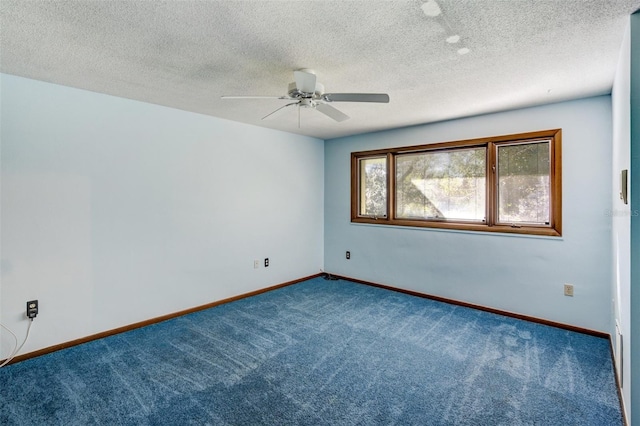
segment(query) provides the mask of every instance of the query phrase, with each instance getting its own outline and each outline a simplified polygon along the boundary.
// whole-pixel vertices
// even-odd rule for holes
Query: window
[[[544,141],[538,142],[501,145],[497,147],[497,159],[498,170],[497,175],[498,189],[498,223],[511,223],[550,224],[550,141]]]
[[[406,219],[483,221],[485,217],[486,193],[486,147],[474,147],[470,148],[428,151],[420,153],[402,154],[396,156],[396,217]]]
[[[352,153],[352,222],[497,232],[520,233],[554,236],[561,236],[561,129],[540,132],[363,152]]]
[[[372,217],[374,218],[387,216],[387,171],[386,156],[380,157],[363,158],[359,160],[359,179],[360,191],[359,214],[362,217]]]

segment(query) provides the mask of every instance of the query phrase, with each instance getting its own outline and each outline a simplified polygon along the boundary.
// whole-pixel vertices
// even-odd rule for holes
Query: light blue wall
[[[631,326],[630,335],[631,355],[631,392],[630,403],[628,400],[629,411],[640,418],[640,376],[640,216],[633,214],[631,218],[631,286],[629,306]],[[631,16],[630,28],[631,38],[631,89],[630,93],[631,121],[631,188],[640,188],[640,11]],[[631,196],[631,212],[640,212],[640,196]]]
[[[601,331],[609,332],[612,297],[611,290],[611,147],[612,133],[610,96],[587,99],[408,128],[325,141],[325,269],[332,273],[533,316]],[[542,130],[563,128],[563,238],[519,236],[350,224],[350,152]],[[563,283],[575,284],[575,297],[563,296]],[[351,260],[345,260],[345,250],[351,250]]]
[[[2,312],[0,321],[22,336],[26,328],[25,302],[33,298],[40,300],[40,312],[23,353],[317,273],[323,267],[323,140],[255,127],[187,112],[1,74],[1,213],[2,279],[0,289]],[[1,359],[12,345],[5,335]],[[272,260],[269,269],[261,266],[265,256]],[[260,268],[254,270],[253,259],[260,259]]]

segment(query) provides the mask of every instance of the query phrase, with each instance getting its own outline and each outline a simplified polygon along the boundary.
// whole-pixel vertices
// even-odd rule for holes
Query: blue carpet
[[[607,340],[345,281],[329,281],[319,278],[12,365],[0,370],[0,425],[461,425],[622,425],[622,421]]]

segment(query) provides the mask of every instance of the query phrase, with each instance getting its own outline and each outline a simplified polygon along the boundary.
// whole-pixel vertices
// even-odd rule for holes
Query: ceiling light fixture
[[[460,49],[456,52],[460,55],[464,55],[469,53],[470,51],[470,49],[465,47]]]
[[[439,16],[441,14],[441,10],[439,5],[438,4],[435,0],[428,0],[428,1],[423,4],[422,4],[421,8],[426,16],[433,17]]]

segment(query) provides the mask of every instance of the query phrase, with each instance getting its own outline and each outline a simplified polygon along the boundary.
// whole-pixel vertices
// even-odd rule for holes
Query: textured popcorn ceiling
[[[628,15],[640,8],[640,0],[494,0],[356,1],[16,1],[0,1],[1,72],[326,139],[341,136],[610,93]],[[295,108],[287,108],[266,121],[260,118],[287,102],[280,100],[220,100],[221,95],[285,95],[294,69],[313,68],[328,92],[384,92],[390,95],[390,104],[332,103],[352,118],[339,124],[314,110],[302,109],[300,129]],[[447,37],[459,35],[458,43],[447,43]]]

